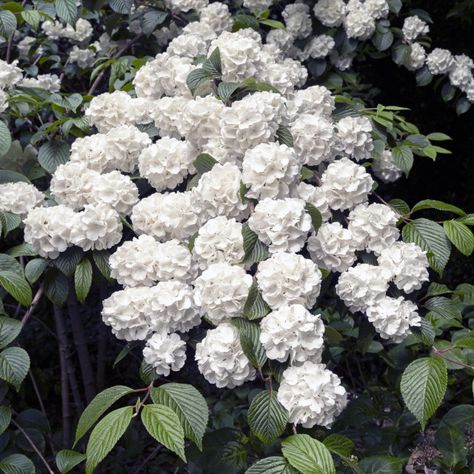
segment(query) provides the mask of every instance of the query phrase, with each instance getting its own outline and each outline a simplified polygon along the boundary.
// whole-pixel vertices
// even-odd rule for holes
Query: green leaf
[[[264,24],[264,25],[268,26],[273,29],[285,29],[285,25],[281,22],[276,20],[269,19],[265,19],[263,20],[259,20],[260,24]]]
[[[46,272],[43,282],[45,294],[50,301],[57,306],[62,306],[65,302],[67,298],[69,290],[69,284],[67,278],[64,274],[53,268],[49,268]]]
[[[458,221],[454,220],[448,220],[443,223],[443,227],[449,239],[456,248],[465,256],[469,256],[473,253],[474,249],[474,236],[471,230],[464,224]]]
[[[361,460],[359,466],[363,474],[402,474],[403,462],[399,459],[394,457],[388,456],[372,456]]]
[[[1,270],[0,273],[0,286],[4,288],[13,298],[21,304],[25,306],[31,305],[32,299],[32,291],[30,286],[24,277],[12,271],[5,271]]]
[[[463,210],[456,206],[437,200],[426,199],[419,202],[412,208],[412,213],[416,212],[420,210],[429,209],[434,209],[454,213],[462,216],[466,214]]]
[[[332,452],[342,457],[349,457],[351,453],[354,448],[354,443],[350,439],[345,436],[337,434],[331,434],[323,440],[323,444]]]
[[[264,390],[254,397],[250,405],[247,415],[249,426],[253,433],[264,443],[269,444],[278,438],[284,431],[288,422],[288,413],[278,400],[276,391]]]
[[[202,68],[198,68],[200,69],[195,69],[189,73],[186,80],[186,84],[193,95],[195,95],[197,90],[201,86],[205,83],[210,81],[211,78],[208,72]]]
[[[110,255],[107,250],[94,250],[92,254],[94,262],[96,266],[102,275],[106,280],[111,280],[110,273],[109,257]]]
[[[207,60],[203,64],[202,68],[207,72],[209,77],[214,79],[215,78],[219,78],[222,74],[222,68],[221,61],[220,52],[219,48],[215,48]]]
[[[112,366],[113,368],[127,356],[134,348],[139,346],[141,345],[141,341],[133,341],[126,344],[125,345],[121,350],[115,359]]]
[[[304,474],[336,474],[334,463],[329,450],[320,442],[305,434],[297,434],[285,439],[282,443],[282,451],[284,456],[293,467]]]
[[[277,129],[276,133],[276,137],[279,143],[287,145],[289,147],[293,147],[293,137],[290,131],[287,127],[281,126]]]
[[[112,10],[115,12],[123,14],[129,14],[132,6],[133,4],[133,0],[109,0],[109,4]]]
[[[75,270],[74,276],[74,280],[75,290],[77,297],[80,302],[84,302],[88,296],[92,283],[92,266],[89,260],[85,258],[78,264]]]
[[[0,10],[0,35],[6,39],[8,39],[15,31],[17,26],[17,22],[16,17],[11,11],[7,10]]]
[[[103,414],[109,408],[117,401],[124,396],[133,392],[133,389],[129,387],[121,385],[117,385],[109,388],[97,394],[81,415],[76,430],[74,446],[97,421]]]
[[[259,27],[259,23],[257,19],[253,16],[249,15],[240,14],[235,16],[234,21],[232,28],[232,32],[235,32],[241,29],[250,28],[254,29],[254,30],[258,31]]]
[[[0,157],[4,156],[9,150],[10,149],[12,140],[11,139],[11,135],[9,129],[5,123],[6,122],[4,122],[0,120]],[[3,180],[0,182],[4,182]]]
[[[19,227],[22,221],[20,216],[18,215],[6,212],[0,212],[0,229],[5,237],[10,231],[11,231]]]
[[[395,165],[402,170],[407,177],[413,165],[414,161],[413,154],[412,150],[408,147],[404,145],[400,145],[393,148],[392,150],[392,154]]]
[[[386,51],[393,44],[394,38],[392,32],[388,30],[383,32],[377,31],[375,35],[372,38],[372,42],[379,52],[380,51]]]
[[[249,320],[253,320],[262,318],[270,312],[270,308],[264,300],[256,282],[253,282],[251,287],[246,301],[244,306],[243,313]]]
[[[245,223],[242,228],[243,241],[244,257],[241,263],[254,263],[262,261],[268,258],[268,247],[261,242],[258,238],[257,234],[250,229],[249,225]]]
[[[23,454],[12,454],[7,456],[0,461],[0,470],[5,474],[35,474],[36,469],[32,461]]]
[[[260,341],[260,326],[256,323],[247,320],[242,318],[232,318],[231,323],[239,330],[241,347],[244,353],[254,367],[261,368],[267,360],[267,357],[264,349]]]
[[[18,347],[10,347],[3,350],[0,354],[0,378],[11,384],[19,391],[20,387],[30,368],[30,359],[27,352],[23,349]]]
[[[423,87],[431,83],[433,76],[430,72],[427,66],[425,66],[417,71],[416,71],[415,75],[416,81],[418,86]]]
[[[22,267],[18,261],[14,258],[11,256],[7,254],[1,254],[0,252],[0,273],[4,271],[9,271],[15,273],[20,276],[23,276],[23,271]]]
[[[445,361],[438,357],[424,357],[416,360],[409,364],[402,375],[400,386],[402,397],[407,407],[420,423],[424,431],[427,422],[438,408],[444,396],[447,386],[447,369]]]
[[[11,415],[12,415],[10,407],[6,406],[2,405],[4,406],[0,406],[0,435],[3,434],[10,424],[11,420]]]
[[[438,296],[428,299],[423,306],[431,312],[436,314],[447,320],[456,319],[460,320],[462,316],[461,311],[458,305],[452,300],[443,296]]]
[[[218,86],[217,93],[222,102],[228,102],[231,97],[235,91],[236,91],[241,87],[241,83],[229,82],[221,82]]]
[[[111,451],[127,429],[133,417],[134,407],[130,406],[117,409],[105,416],[96,426],[92,432],[87,445],[86,454],[86,474],[93,474],[93,472],[98,465]]]
[[[86,459],[86,455],[72,450],[65,449],[58,452],[56,456],[56,463],[57,467],[62,474],[65,474],[69,472],[75,467]]]
[[[403,44],[397,44],[392,50],[392,58],[395,63],[395,64],[400,65],[406,64],[410,57],[411,51],[411,50],[410,46]]]
[[[448,464],[449,467],[453,468],[459,464],[460,465],[465,462],[468,452],[466,446],[465,437],[463,433],[451,427],[443,426],[437,430],[435,437],[436,447],[442,454],[443,461]]]
[[[41,18],[41,16],[39,12],[35,10],[25,10],[21,12],[21,16],[25,21],[27,23],[34,29],[36,30],[39,26]]]
[[[59,165],[66,163],[69,159],[69,146],[66,142],[60,141],[52,141],[43,144],[40,148],[38,154],[38,161],[43,168],[50,173],[54,173],[54,172]]]
[[[75,0],[55,0],[55,7],[57,14],[62,21],[69,24],[74,25],[76,21],[78,16],[78,11],[77,6]]]
[[[206,153],[202,153],[198,155],[198,156],[193,162],[193,164],[197,171],[199,175],[201,175],[211,170],[214,166],[214,165],[218,163],[212,156]]]
[[[406,216],[410,215],[410,208],[406,202],[401,199],[393,199],[388,202],[388,204],[401,216]]]
[[[277,456],[272,456],[258,461],[247,470],[244,474],[296,474],[296,471],[288,463],[283,457]]]
[[[156,29],[156,27],[164,22],[168,16],[168,12],[157,10],[150,10],[145,12],[141,18],[141,26],[144,34],[148,36]]]
[[[449,136],[443,133],[437,132],[433,132],[435,133],[431,133],[426,137],[431,141],[446,141],[451,140],[453,139]]]
[[[451,245],[447,237],[443,228],[438,224],[430,220],[423,218],[419,218],[404,226],[402,232],[402,237],[405,242],[413,242],[420,246],[423,250],[427,251],[427,255],[430,265],[438,274],[442,274],[447,263],[451,252]]]
[[[20,333],[22,328],[21,322],[15,319],[8,317],[0,316],[0,349],[4,348],[14,341]]]
[[[25,269],[25,274],[26,278],[31,285],[35,283],[40,277],[48,266],[48,260],[41,258],[36,258],[31,260],[26,264]]]
[[[31,245],[26,243],[22,243],[13,247],[8,250],[8,255],[13,256],[11,257],[28,256],[36,256],[38,255]]]
[[[309,203],[306,203],[305,209],[308,214],[310,215],[314,231],[317,232],[322,223],[322,217],[320,211],[313,205]]]
[[[474,214],[466,214],[466,215],[457,219],[458,221],[470,226],[474,225]]]
[[[0,170],[0,184],[12,182],[22,182],[31,183],[29,179],[25,176],[20,173],[14,171],[8,170]],[[4,123],[0,121],[0,131],[1,129],[1,124]],[[0,137],[0,147],[1,145],[1,135]],[[1,152],[0,155],[1,157]]]
[[[202,441],[208,422],[209,415],[206,401],[199,391],[191,385],[178,383],[168,383],[152,390],[151,397],[155,404],[167,406],[177,415],[184,431],[184,435],[191,440],[202,450]]]
[[[156,404],[152,404],[143,406],[141,414],[142,421],[148,433],[160,443],[170,450],[175,453],[186,463],[186,458],[184,448],[184,432],[177,415],[167,406]]]

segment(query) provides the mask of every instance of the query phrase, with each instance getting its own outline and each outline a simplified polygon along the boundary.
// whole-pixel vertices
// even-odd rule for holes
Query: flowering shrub
[[[434,74],[446,77],[443,94],[455,99],[458,112],[466,112],[474,95],[471,58],[438,48],[428,52],[429,15],[424,11],[405,12],[399,0],[324,0],[300,2],[178,0],[138,4],[127,0],[78,4],[73,0],[0,4],[0,31],[5,60],[0,61],[0,225],[3,251],[0,255],[0,371],[2,402],[0,409],[0,471],[5,472],[92,472],[103,462],[104,472],[275,473],[329,474],[334,473],[469,472],[474,469],[472,391],[474,342],[470,309],[474,287],[467,283],[452,287],[442,276],[453,252],[468,256],[474,252],[473,215],[443,200],[425,199],[411,206],[390,194],[390,183],[408,177],[415,161],[451,153],[440,145],[451,138],[438,131],[421,132],[401,106],[377,104],[353,73],[354,64],[390,55],[398,64],[416,72],[418,84],[427,85]],[[36,331],[48,331],[43,347],[58,343],[60,367],[39,384],[34,373],[39,350],[28,332],[33,323]],[[45,395],[60,399],[61,412],[48,421],[52,406]],[[46,384],[59,383],[51,396]]]

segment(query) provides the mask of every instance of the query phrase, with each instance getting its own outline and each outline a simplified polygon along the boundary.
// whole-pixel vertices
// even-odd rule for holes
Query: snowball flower
[[[236,265],[240,263],[244,256],[242,228],[242,224],[233,219],[229,219],[223,215],[210,220],[199,229],[198,234],[195,240],[192,252],[195,260],[201,269],[204,270],[211,264],[225,262]]]
[[[260,341],[264,348],[268,358],[274,360],[281,362],[289,361],[291,365],[297,365],[308,360],[315,362],[320,362],[324,341],[323,337],[324,333],[324,325],[319,314],[315,315],[311,314],[304,306],[297,304],[283,306],[267,315],[261,322],[261,328]]]
[[[267,198],[278,198],[287,196],[292,185],[296,184],[301,166],[293,149],[283,144],[273,142],[258,145],[254,148],[246,151],[242,165],[242,182],[249,187],[246,196],[250,198],[260,199]]]
[[[23,74],[21,69],[17,65],[19,60],[15,60],[11,63],[7,63],[6,61],[0,59],[0,89],[7,89],[15,86],[18,82],[22,80]]]
[[[372,188],[373,184],[373,180],[364,167],[356,164],[347,158],[341,158],[328,166],[321,178],[321,183],[327,199],[328,204],[331,209],[340,210],[352,209],[356,205],[367,201],[368,195]]]
[[[316,17],[324,26],[331,27],[335,27],[340,26],[345,16],[346,10],[346,5],[343,0],[318,0],[315,5],[313,10]]]
[[[336,288],[336,292],[341,299],[349,309],[353,313],[360,311],[364,311],[375,304],[381,299],[385,297],[388,287],[388,281],[381,267],[364,264],[359,264],[350,268],[345,272],[340,275]]]
[[[70,208],[62,205],[51,207],[37,207],[30,210],[24,221],[24,238],[26,243],[30,244],[37,253],[41,256],[47,258],[55,259],[71,245],[71,233],[78,225],[78,215]]]
[[[405,18],[403,25],[402,30],[403,37],[405,41],[410,43],[415,41],[419,36],[428,34],[429,30],[428,24],[417,16],[416,15]]]
[[[244,0],[243,5],[246,9],[247,8],[253,12],[258,13],[262,12],[263,11],[269,7],[273,2],[273,0]]]
[[[101,313],[104,324],[111,327],[113,333],[118,339],[122,339],[127,341],[144,340],[150,333],[150,329],[145,316],[147,309],[147,302],[149,298],[149,288],[145,287],[136,287],[118,291],[114,293],[108,298],[103,301],[103,308]]]
[[[315,85],[304,89],[298,90],[291,94],[286,103],[287,109],[286,114],[291,125],[299,116],[308,114],[309,115],[318,115],[328,119],[330,118],[332,113],[335,108],[335,100],[331,93],[326,87]]]
[[[473,81],[473,77],[472,70],[474,67],[474,61],[470,58],[464,54],[454,56],[454,65],[452,69],[449,74],[450,83],[454,86],[459,88],[463,91],[467,90]]]
[[[187,34],[183,31],[180,35],[174,38],[169,44],[166,52],[172,56],[186,57],[192,59],[197,56],[206,54],[208,47],[208,43],[200,36],[196,34]]]
[[[335,46],[335,41],[331,36],[324,34],[318,35],[311,39],[310,43],[307,43],[301,56],[301,59],[305,60],[309,58],[317,59],[324,58],[329,55]]]
[[[193,294],[193,290],[191,286],[177,280],[162,281],[149,289],[146,315],[147,321],[151,329],[156,332],[160,332],[164,331],[170,333],[177,331],[182,332],[186,332],[199,324],[201,320],[199,308],[196,303]]]
[[[99,173],[111,171],[115,169],[115,157],[109,153],[110,144],[107,135],[99,133],[94,135],[78,138],[73,142],[71,147],[70,162],[78,163],[86,167]]]
[[[43,204],[45,196],[34,186],[25,182],[0,183],[0,212],[7,212],[20,215],[25,215],[32,209]]]
[[[255,378],[256,373],[243,351],[240,342],[239,331],[229,323],[223,323],[214,329],[208,330],[204,339],[196,345],[196,353],[195,358],[197,362],[199,371],[209,383],[215,384],[219,388],[233,388]]]
[[[225,320],[233,317],[237,317],[241,314],[252,283],[252,276],[246,273],[243,268],[223,262],[210,265],[195,281],[195,296],[196,302],[201,308],[211,322],[216,325]]]
[[[267,260],[260,262],[256,275],[258,287],[261,291],[263,298],[273,310],[287,305],[298,304],[310,309],[315,303],[320,292],[322,276],[320,271],[312,261],[300,255],[289,253],[278,252],[274,254]]]
[[[380,154],[375,157],[372,163],[372,169],[375,176],[384,182],[387,183],[393,182],[399,179],[403,174],[401,169],[395,164],[392,151],[387,149]]]
[[[28,88],[37,88],[46,90],[52,93],[59,92],[61,85],[61,81],[58,75],[50,74],[40,74],[33,78],[26,78],[22,79],[18,85]]]
[[[144,361],[153,367],[158,375],[169,376],[170,371],[178,371],[184,366],[186,358],[186,343],[175,333],[169,335],[165,333],[154,333],[147,341],[143,353]]]
[[[302,182],[297,186],[297,187],[293,194],[297,197],[314,206],[321,214],[323,221],[326,221],[330,219],[331,215],[323,188]]]
[[[372,152],[374,147],[371,133],[373,129],[370,120],[366,117],[354,117],[348,116],[340,120],[337,124],[337,134],[341,150],[347,155],[356,161],[365,160],[371,158]]]
[[[364,4],[357,2],[352,2],[359,4],[358,8],[350,9],[343,21],[344,27],[348,38],[354,38],[362,41],[370,38],[374,34],[376,27],[375,21],[366,7],[364,9]]]
[[[320,164],[321,162],[333,159],[335,154],[335,136],[333,124],[325,118],[318,115],[300,114],[293,122],[290,128],[293,138],[295,152],[303,164],[307,164],[312,166]]]
[[[289,423],[300,424],[305,428],[311,428],[316,425],[325,427],[329,427],[346,406],[347,402],[347,396],[345,388],[341,385],[341,381],[338,376],[326,368],[325,364],[319,364],[311,361],[307,361],[300,366],[291,366],[284,371],[277,397],[279,401],[289,413]]]
[[[389,6],[386,0],[364,0],[364,6],[367,10],[372,18],[377,19],[385,18],[389,12]]]
[[[250,229],[256,233],[261,241],[269,246],[270,253],[274,253],[282,251],[295,252],[299,251],[304,245],[308,232],[312,229],[311,216],[305,212],[305,202],[299,199],[291,198],[283,199],[263,199],[256,205],[254,213],[249,217],[248,224]]]
[[[141,152],[138,162],[140,175],[146,178],[157,191],[162,191],[166,189],[172,189],[179,185],[188,174],[190,170],[194,170],[192,163],[197,154],[194,148],[187,142],[178,140],[174,138],[165,137],[160,139],[155,143],[150,145]]]
[[[369,320],[383,339],[388,339],[395,343],[401,343],[411,332],[410,327],[416,327],[421,325],[421,319],[417,311],[417,306],[410,301],[406,300],[402,297],[394,298],[388,297],[384,297],[368,308],[366,313]]]
[[[416,42],[410,45],[410,54],[407,60],[406,65],[407,69],[414,71],[419,69],[424,66],[426,59],[426,52],[423,46]]]
[[[387,205],[375,203],[376,204],[360,204],[351,211],[348,217],[349,223],[348,228],[354,238],[357,242],[359,250],[364,250],[371,251],[378,255],[380,254],[382,250],[394,244],[398,239],[400,233],[396,226],[399,216]]]
[[[110,248],[117,244],[122,239],[122,223],[118,212],[106,204],[87,204],[84,208],[77,216],[78,222],[71,232],[71,240],[73,244],[79,246],[85,251],[92,250],[102,250]]]
[[[176,97],[164,97],[158,100],[153,101],[150,112],[151,117],[153,120],[155,125],[160,131],[160,136],[163,137],[170,136],[168,137],[180,138],[181,134],[177,129],[182,126],[184,111],[190,101],[191,100],[185,97],[178,96]]]
[[[129,123],[130,120],[133,115],[133,108],[131,107],[132,99],[129,94],[123,91],[115,91],[112,93],[103,93],[93,98],[85,112],[85,116],[89,123],[95,126],[102,133],[106,133],[112,128]]]
[[[184,12],[188,12],[190,10],[195,10],[199,11],[207,6],[210,0],[165,0],[165,2],[169,8],[180,11]]]
[[[200,23],[202,24],[209,25],[218,35],[225,30],[229,30],[232,25],[232,17],[229,11],[228,6],[224,3],[219,2],[215,2],[208,5],[204,8],[200,10]]]
[[[421,288],[424,282],[429,281],[429,276],[428,269],[429,265],[426,253],[419,246],[414,243],[397,242],[382,251],[378,259],[379,266],[383,269],[389,279],[394,281],[395,285],[406,293],[410,293]]]
[[[341,272],[345,271],[356,261],[356,255],[357,243],[348,229],[343,228],[341,224],[337,222],[331,223],[323,223],[316,234],[311,235],[308,241],[307,247],[311,257],[316,264],[330,271]]]
[[[305,38],[310,35],[312,28],[312,21],[309,12],[309,6],[302,3],[294,3],[286,6],[282,13],[283,18],[286,26],[287,31],[291,33],[296,38]]]
[[[200,223],[199,213],[195,206],[195,195],[190,192],[180,192],[176,193],[166,193],[164,194],[156,193],[140,201],[134,206],[131,217],[134,230],[139,234],[149,234],[162,241],[172,239],[184,240],[189,238],[198,231]]]
[[[426,60],[426,64],[431,74],[436,75],[445,74],[449,72],[455,64],[453,56],[449,50],[440,48],[436,48],[428,54]]]

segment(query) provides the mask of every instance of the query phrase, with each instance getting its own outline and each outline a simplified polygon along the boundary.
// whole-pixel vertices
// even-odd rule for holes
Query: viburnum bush
[[[233,474],[432,473],[471,473],[474,469],[474,410],[472,406],[474,358],[474,286],[468,283],[454,287],[442,276],[452,253],[470,256],[474,250],[474,216],[453,204],[429,198],[408,206],[402,197],[394,198],[391,183],[408,178],[415,160],[432,159],[451,153],[443,144],[451,138],[440,131],[422,130],[406,119],[410,112],[402,106],[377,104],[376,90],[366,85],[357,65],[388,58],[415,73],[418,85],[427,85],[437,76],[436,86],[461,115],[474,99],[473,61],[468,56],[431,46],[429,13],[402,5],[400,0],[239,1],[222,3],[199,0],[131,1],[27,0],[0,4],[0,220],[1,238],[0,269],[0,471],[7,473],[60,472]]]

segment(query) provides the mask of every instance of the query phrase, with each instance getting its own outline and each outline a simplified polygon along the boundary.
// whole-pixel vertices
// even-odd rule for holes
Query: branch
[[[36,293],[32,301],[31,305],[27,311],[24,315],[21,322],[23,326],[26,324],[33,313],[43,293],[43,287],[41,286]]]

